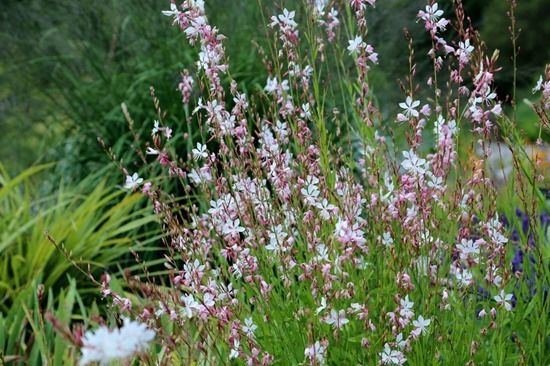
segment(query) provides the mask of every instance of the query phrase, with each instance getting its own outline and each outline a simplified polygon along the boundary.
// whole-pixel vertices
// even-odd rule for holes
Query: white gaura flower
[[[212,181],[212,176],[210,172],[210,167],[206,166],[201,167],[198,172],[195,168],[187,175],[193,184],[198,185]]]
[[[170,8],[170,10],[166,11],[162,11],[162,14],[166,16],[174,17],[174,22],[176,22],[180,12],[178,9],[176,4],[175,3],[171,3]]]
[[[543,79],[542,75],[540,75],[538,80],[535,86],[532,90],[533,95],[534,94],[542,89]]]
[[[323,199],[318,202],[315,203],[315,206],[319,209],[321,218],[326,221],[327,220],[331,219],[331,214],[335,214],[338,210],[337,207],[329,203],[328,200],[323,198]]]
[[[268,235],[270,240],[268,245],[265,248],[270,251],[278,252],[282,250],[282,245],[285,242],[288,235],[284,230],[282,225],[277,225],[271,229]]]
[[[495,296],[494,295],[494,300],[500,305],[501,305],[506,309],[504,310],[510,311],[512,310],[512,306],[511,302],[513,298],[513,294],[506,294],[502,289],[499,294]]]
[[[200,310],[200,304],[194,299],[193,295],[189,294],[190,295],[182,295],[180,299],[184,304],[185,306],[183,310],[182,310],[185,316],[190,320],[193,316],[194,312]]]
[[[460,254],[460,258],[463,260],[467,260],[470,259],[477,263],[480,252],[479,241],[477,241],[462,239],[460,244],[457,245],[457,248]]]
[[[289,11],[285,8],[284,7],[283,12],[283,13],[277,16],[272,16],[271,18],[272,22],[270,24],[271,28],[278,25],[282,28],[286,28],[295,29],[298,25],[295,21],[294,19],[295,15],[295,11]]]
[[[327,348],[324,344],[316,340],[315,344],[312,345],[306,348],[304,352],[305,357],[310,360],[312,364],[319,365],[320,365],[324,364],[325,360],[325,356]]]
[[[400,300],[400,304],[401,310],[400,308],[399,314],[403,317],[409,319],[413,317],[414,313],[413,309],[414,303],[410,300],[408,295],[407,294],[405,298]]]
[[[206,145],[200,144],[202,143],[197,143],[196,148],[192,149],[193,158],[196,160],[204,159],[208,157],[208,153]]]
[[[415,327],[415,331],[419,334],[426,334],[427,332],[428,327],[431,323],[431,319],[424,319],[422,315],[421,315],[417,318],[418,319],[413,321],[413,326]]]
[[[390,232],[384,232],[383,237],[382,235],[381,241],[384,246],[389,246],[393,244],[393,242],[394,242]]]
[[[433,22],[437,22],[439,18],[444,14],[443,10],[438,9],[438,5],[439,4],[435,3],[432,6],[428,5],[425,7],[426,11],[426,15],[430,21],[431,20]]]
[[[229,356],[230,359],[234,359],[239,357],[239,352],[240,342],[239,340],[235,340]]]
[[[434,123],[434,128],[433,130],[435,135],[437,135],[440,139],[443,135],[443,133],[442,129],[446,122],[442,115],[439,115],[437,119]]]
[[[160,122],[157,120],[154,121],[154,126],[151,132],[151,133],[153,136],[157,134],[162,128],[160,126]]]
[[[189,5],[197,9],[202,13],[204,13],[205,9],[205,4],[204,0],[189,0]]]
[[[319,244],[316,248],[317,255],[313,258],[315,261],[320,262],[324,261],[328,262],[329,260],[329,254],[328,249],[325,244]]]
[[[320,192],[318,188],[315,184],[310,184],[305,187],[301,189],[301,192],[304,197],[304,201],[308,204],[311,205],[315,205],[317,201],[318,195],[319,197]]]
[[[403,109],[403,111],[404,115],[410,118],[411,117],[419,117],[419,112],[415,109],[420,105],[420,101],[416,100],[413,100],[411,96],[407,96],[405,102],[399,103],[399,107]]]
[[[464,42],[460,41],[459,43],[459,47],[456,53],[462,63],[466,63],[469,61],[471,54],[474,50],[474,47],[470,44],[470,40],[466,39]]]
[[[244,319],[244,326],[242,326],[242,329],[245,334],[250,338],[254,338],[254,334],[257,327],[253,322],[252,318],[251,317]]]
[[[325,310],[327,306],[326,299],[327,298],[323,297],[321,299],[321,305],[317,308],[316,313],[317,314],[318,314]]]
[[[344,310],[337,311],[333,309],[331,311],[329,315],[324,321],[326,323],[333,326],[333,328],[338,329],[342,328],[345,324],[349,323],[349,321],[346,317],[346,314]]]
[[[274,93],[277,89],[278,83],[276,78],[274,78],[268,77],[265,88],[263,89],[267,92],[266,93],[270,94]]]
[[[458,286],[461,287],[466,287],[470,286],[473,282],[473,276],[471,272],[467,269],[457,268],[453,266],[451,268],[451,272],[455,277],[457,281]]]
[[[236,218],[238,219],[232,220],[228,220],[224,225],[222,231],[224,235],[237,235],[245,231],[245,227],[244,229],[240,224],[240,219]]]
[[[325,7],[328,5],[329,0],[313,0],[313,4],[314,10],[315,11],[317,15],[322,15],[324,12]]]
[[[128,175],[126,176],[126,180],[124,186],[125,189],[135,190],[143,181],[143,178],[140,178],[138,174],[134,173],[132,176]]]
[[[143,351],[147,348],[148,344],[155,336],[155,332],[147,328],[144,324],[124,318],[124,323],[122,327],[118,329],[110,329],[105,326],[101,327],[95,331],[87,331],[82,339],[83,346],[81,350],[82,354],[79,363],[81,365],[87,365],[91,363],[97,362],[101,364],[108,364],[112,361],[118,359],[127,359],[138,353]]]
[[[425,159],[419,158],[413,150],[403,152],[404,159],[401,165],[408,173],[415,175],[420,175],[426,173],[426,167],[427,163]]]
[[[403,349],[408,345],[408,341],[403,337],[403,333],[399,333],[396,338],[395,343],[395,344],[398,348]]]
[[[309,103],[304,103],[306,104],[302,104],[302,108],[301,117],[306,119],[310,121],[312,116]]]
[[[405,363],[406,362],[406,358],[404,357],[403,353],[397,350],[392,350],[388,343],[385,343],[383,352],[379,353],[379,355],[381,358],[381,363],[387,365],[401,365]]]
[[[350,54],[357,54],[360,49],[365,47],[366,45],[363,41],[361,36],[357,36],[353,39],[348,41],[349,46],[347,48]]]
[[[213,294],[209,293],[205,293],[203,297],[203,305],[207,308],[213,307],[215,304],[215,297]]]

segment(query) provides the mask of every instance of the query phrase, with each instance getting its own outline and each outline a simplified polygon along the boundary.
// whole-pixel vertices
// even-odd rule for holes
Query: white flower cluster
[[[80,365],[86,365],[95,362],[102,364],[107,364],[111,361],[117,359],[126,359],[146,349],[148,344],[155,337],[155,332],[147,328],[144,324],[125,318],[123,326],[117,329],[110,329],[106,326],[102,326],[98,329],[94,331],[87,331],[84,335],[83,339],[82,356],[80,360]]]

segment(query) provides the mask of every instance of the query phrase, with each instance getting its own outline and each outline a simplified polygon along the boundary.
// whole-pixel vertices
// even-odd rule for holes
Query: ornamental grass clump
[[[431,2],[415,16],[432,46],[426,56],[432,65],[431,76],[417,76],[413,40],[407,32],[410,75],[399,75],[403,98],[390,107],[378,105],[368,77],[385,63],[369,40],[367,13],[376,11],[374,0],[290,2],[266,23],[273,42],[268,50],[259,49],[269,74],[265,87],[253,96],[244,94],[232,76],[224,45],[225,37],[208,21],[203,0],[187,0],[163,12],[199,51],[197,62],[182,72],[181,89],[186,123],[195,119],[199,128],[175,139],[157,98],[153,99],[158,117],[144,155],[164,169],[166,176],[147,176],[148,166],[136,173],[123,167],[125,188],[145,194],[162,221],[166,247],[163,264],[169,271],[146,272],[143,276],[127,273],[125,288],[114,291],[107,275],[101,283],[102,295],[112,299],[113,313],[138,319],[155,333],[155,340],[143,362],[154,364],[340,365],[513,364],[545,364],[549,362],[550,306],[544,295],[550,280],[547,237],[536,217],[547,204],[537,187],[541,184],[538,161],[531,161],[520,145],[514,121],[505,115],[493,86],[498,52],[487,54],[483,43],[468,22],[460,1],[454,2],[454,12]],[[496,138],[508,143],[514,155],[514,171],[506,189],[497,192],[483,165]],[[535,246],[520,238],[510,245],[511,227],[503,225],[500,213],[517,204],[526,214]],[[528,273],[513,270],[512,259],[521,246],[526,269],[536,272],[536,283],[528,286],[520,278]],[[162,191],[164,178],[181,182],[181,192]],[[548,109],[548,93],[543,93],[535,108],[545,117]],[[464,151],[480,149],[481,156],[465,156]],[[550,87],[548,71],[539,89]],[[177,156],[182,140],[189,153]]]

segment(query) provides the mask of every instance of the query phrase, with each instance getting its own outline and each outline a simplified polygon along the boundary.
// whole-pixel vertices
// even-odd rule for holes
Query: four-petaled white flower
[[[306,104],[302,104],[302,110],[301,114],[300,114],[302,118],[304,118],[308,120],[310,120],[312,115],[310,110],[310,106],[309,103],[304,103]]]
[[[134,173],[133,175],[127,175],[124,187],[126,189],[134,190],[135,189],[143,182],[143,178],[140,178],[138,174]]]
[[[278,25],[282,28],[286,28],[295,29],[298,25],[295,21],[294,19],[295,15],[295,11],[289,11],[285,8],[284,10],[283,8],[283,14],[281,14],[277,16],[272,16],[271,18],[272,22],[270,24],[271,27]]]
[[[407,346],[408,342],[403,336],[403,333],[399,333],[396,338],[395,343],[395,344],[398,348],[403,349]]]
[[[338,329],[342,328],[345,324],[349,323],[349,321],[346,317],[346,314],[344,310],[337,311],[333,309],[332,311],[331,309],[330,315],[323,321],[328,324],[333,326],[333,328]]]
[[[328,249],[325,244],[319,244],[316,248],[317,256],[314,257],[314,260],[318,262],[326,261],[327,263],[329,260],[329,254]]]
[[[209,157],[208,156],[207,146],[200,143],[197,143],[197,144],[196,148],[192,149],[193,158],[196,160],[198,160]]]
[[[414,303],[410,300],[408,295],[407,294],[405,298],[400,300],[400,305],[401,309],[398,313],[404,318],[410,319],[414,316],[414,312],[413,309]]]
[[[194,312],[195,312],[201,309],[200,304],[194,299],[193,295],[189,294],[190,295],[182,295],[180,299],[184,303],[185,307],[181,310],[185,315],[189,319],[193,317]]]
[[[317,207],[320,211],[320,215],[323,220],[329,220],[332,214],[336,213],[338,210],[336,206],[332,204],[329,203],[327,199],[324,198],[320,201],[315,203],[315,207]]]
[[[283,250],[283,245],[288,235],[284,230],[282,225],[277,225],[270,231],[268,235],[270,240],[268,245],[265,248],[270,251],[278,252]]]
[[[349,45],[347,48],[350,54],[356,54],[360,49],[365,47],[366,45],[363,41],[361,36],[357,36],[353,39],[348,41]]]
[[[245,230],[246,229],[241,226],[240,225],[240,219],[236,218],[238,219],[232,220],[228,220],[224,225],[222,231],[224,235],[237,235],[240,233],[244,232]]]
[[[422,315],[421,315],[417,318],[418,319],[413,321],[413,325],[415,329],[418,334],[425,334],[427,333],[427,329],[431,322],[431,319],[424,319]]]
[[[392,350],[388,343],[385,343],[384,347],[384,351],[380,353],[379,354],[381,358],[381,362],[382,364],[391,365],[401,365],[405,363],[406,359],[402,353],[403,352],[401,352],[397,350]]]
[[[461,62],[463,63],[467,63],[469,61],[471,53],[474,51],[474,47],[470,44],[470,40],[466,39],[464,42],[460,41],[459,44],[459,48],[456,53],[459,57]]]
[[[472,284],[473,280],[473,276],[471,272],[469,270],[465,269],[457,269],[455,273],[454,274],[455,277],[458,282],[459,287],[466,287]]]
[[[315,11],[317,15],[323,15],[325,7],[328,5],[329,0],[314,0],[313,4],[314,8],[314,12]]]
[[[209,293],[205,293],[203,297],[203,301],[202,302],[205,307],[209,308],[214,306],[215,304],[215,297],[213,294]]]
[[[406,117],[419,117],[419,112],[415,109],[420,105],[420,101],[416,100],[413,100],[412,96],[407,96],[405,102],[399,103],[399,107],[403,109],[405,111],[403,112]]]
[[[257,327],[253,322],[252,318],[250,317],[245,319],[244,324],[242,327],[243,332],[250,338],[252,338],[254,337],[254,333],[257,328]]]
[[[437,22],[439,18],[444,14],[443,10],[438,9],[438,5],[439,4],[435,3],[432,6],[428,5],[425,7],[426,11],[426,16],[433,22]]]
[[[383,237],[382,235],[381,241],[384,246],[389,246],[393,244],[393,239],[390,232],[384,232]]]
[[[298,25],[297,24],[294,20],[295,15],[295,11],[289,11],[285,8],[284,10],[283,8],[283,14],[279,15],[278,17],[281,22],[282,23],[292,27],[296,27]]]
[[[467,260],[469,259],[477,263],[480,252],[479,241],[477,241],[462,239],[460,244],[456,245],[460,255],[461,260]]]
[[[415,175],[420,175],[426,173],[426,167],[427,163],[425,159],[419,158],[413,150],[403,152],[404,159],[401,165],[408,173]]]
[[[512,310],[512,306],[511,302],[513,298],[513,294],[506,294],[502,289],[499,294],[495,296],[494,295],[494,300],[500,305],[501,305],[506,309],[504,310],[510,311]]]

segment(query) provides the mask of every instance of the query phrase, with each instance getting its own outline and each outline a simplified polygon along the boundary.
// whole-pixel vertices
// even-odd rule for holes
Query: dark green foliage
[[[535,78],[544,71],[544,65],[550,61],[550,48],[548,44],[550,37],[550,22],[546,19],[550,13],[550,2],[545,0],[518,0],[517,4],[516,15],[517,22],[516,27],[519,32],[517,43],[520,48],[517,59],[517,87],[531,88],[535,83]],[[502,0],[493,0],[488,2],[485,11],[483,12],[482,35],[490,49],[500,49],[500,64],[503,68],[502,72],[497,74],[497,80],[501,90],[500,95],[512,94],[513,70],[512,60],[513,52],[512,44],[510,39],[511,35],[507,30],[511,23],[507,13],[510,9],[510,2]]]
[[[0,79],[5,88],[0,89],[0,95],[3,99],[0,115],[11,125],[9,138],[21,141],[21,145],[14,149],[13,142],[3,148],[1,155],[14,158],[21,153],[35,158],[45,151],[48,157],[60,160],[56,173],[59,177],[76,181],[106,164],[107,157],[97,142],[97,137],[102,137],[108,146],[112,146],[118,157],[127,157],[130,151],[130,136],[120,105],[126,103],[139,131],[147,136],[156,117],[149,90],[150,86],[155,86],[163,109],[171,117],[170,122],[177,134],[183,124],[181,96],[177,89],[179,74],[184,68],[194,69],[195,50],[188,46],[179,30],[170,26],[171,20],[160,13],[169,7],[169,1],[147,1],[113,0],[97,2],[78,2],[63,0],[49,2],[30,0],[3,2],[0,43],[4,45],[0,60]],[[212,11],[212,19],[229,38],[227,47],[232,68],[232,76],[248,87],[256,81],[265,79],[261,63],[250,41],[264,35],[258,26],[260,14],[256,3],[248,1],[235,1],[222,12]],[[34,141],[23,141],[21,134],[43,136],[48,131],[57,139],[48,139],[41,150]],[[212,8],[220,9],[225,1],[208,2]],[[10,164],[21,168],[32,158],[17,164]]]

